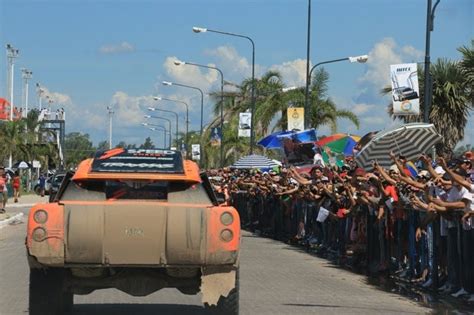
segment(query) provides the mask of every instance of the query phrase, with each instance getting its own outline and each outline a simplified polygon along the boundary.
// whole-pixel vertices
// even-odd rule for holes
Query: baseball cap
[[[324,175],[321,179],[322,182],[329,182],[329,178],[325,176]]]
[[[429,172],[426,170],[422,170],[418,172],[417,177],[420,177],[429,178],[430,176]]]
[[[355,171],[355,175],[358,176],[364,176],[366,173],[364,169],[362,168],[357,168]]]

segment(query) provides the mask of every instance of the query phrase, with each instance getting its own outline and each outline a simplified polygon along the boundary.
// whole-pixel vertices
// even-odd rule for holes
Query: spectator
[[[17,203],[20,195],[20,180],[19,171],[16,171],[13,177],[12,182],[13,192],[14,198],[14,202]]]

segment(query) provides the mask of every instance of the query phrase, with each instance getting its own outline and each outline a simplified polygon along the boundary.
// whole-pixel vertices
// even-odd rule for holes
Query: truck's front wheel
[[[72,301],[72,299],[67,299],[66,295],[63,291],[64,275],[64,271],[61,269],[52,268],[46,269],[40,269],[30,268],[29,301],[29,315],[62,314]]]

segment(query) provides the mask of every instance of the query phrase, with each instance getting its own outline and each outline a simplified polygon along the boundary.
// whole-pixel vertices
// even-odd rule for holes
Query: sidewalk
[[[35,194],[25,195],[20,197],[18,203],[13,203],[14,199],[10,197],[5,208],[6,212],[0,215],[0,229],[6,226],[15,222],[21,222],[23,217],[23,213],[16,209],[18,208],[31,207],[37,203],[48,203],[48,196],[42,197]]]

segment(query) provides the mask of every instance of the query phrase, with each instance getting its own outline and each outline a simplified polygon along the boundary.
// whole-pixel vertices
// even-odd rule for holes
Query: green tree
[[[91,141],[88,134],[84,134],[79,132],[72,132],[65,135],[64,147],[66,159],[65,163],[67,168],[73,168],[77,166],[82,160],[86,159],[92,155],[96,150]]]
[[[144,140],[146,141],[138,147],[141,149],[150,149],[154,147],[154,145],[150,137],[148,137]]]

